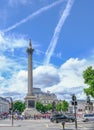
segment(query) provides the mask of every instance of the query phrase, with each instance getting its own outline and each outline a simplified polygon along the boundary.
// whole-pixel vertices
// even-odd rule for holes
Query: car
[[[65,114],[61,113],[62,114],[56,114],[51,116],[50,119],[51,122],[59,123],[60,122],[75,122],[75,117],[73,116],[69,116]]]
[[[92,121],[94,121],[94,113],[89,113],[91,114],[84,114],[83,117],[83,122]]]

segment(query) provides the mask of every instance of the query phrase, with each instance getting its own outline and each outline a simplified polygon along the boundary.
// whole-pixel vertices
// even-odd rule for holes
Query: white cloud
[[[11,79],[10,80],[11,91],[13,92],[26,93],[27,87],[26,88],[27,84],[27,71],[23,70],[19,70],[21,71],[16,72],[13,74]]]
[[[19,48],[23,48],[28,46],[29,41],[26,40],[25,36],[21,36],[19,33],[19,36],[13,34],[9,35],[6,36],[4,33],[0,33],[0,53],[1,53],[5,51],[12,52],[13,54],[14,50],[14,49]]]
[[[54,66],[48,65],[50,66],[40,66],[35,69],[33,73],[34,73],[34,85],[35,87],[39,87],[43,89],[43,90],[48,87],[50,87],[58,83],[59,82],[59,78],[58,71]]]
[[[27,79],[27,71],[23,70],[20,70],[17,76],[18,79],[25,80]]]
[[[85,94],[83,94],[83,90],[87,85],[84,84],[84,80],[82,75],[84,70],[86,69],[88,65],[91,65],[91,63],[89,63],[84,59],[80,60],[76,58],[77,59],[70,58],[70,59],[63,64],[62,64],[60,68],[56,68],[53,66],[49,67],[51,66],[42,66],[37,69],[36,70],[34,78],[36,80],[35,84],[36,85],[34,86],[39,85],[42,90],[46,91],[48,90],[59,95],[59,97],[62,93],[62,97],[66,97],[66,94],[68,99],[68,95],[70,98],[70,95],[74,93],[78,96],[80,95],[81,96],[77,98],[81,98],[85,97]],[[50,85],[49,86],[50,79],[52,78],[48,78],[51,76],[52,75],[53,77],[51,81],[54,83]],[[55,70],[54,75],[53,75],[52,74],[53,70],[54,72]],[[41,81],[41,85],[40,83]],[[50,75],[47,75],[48,74]],[[48,82],[47,80],[48,79]]]
[[[13,96],[13,98],[16,96],[17,96],[17,93],[18,93],[18,96],[24,95],[23,98],[24,98],[27,92],[27,72],[23,70],[19,70],[21,71],[16,72],[18,71],[14,72],[13,72],[12,76],[8,79],[6,78],[2,81],[1,82],[1,87],[0,88],[1,92],[0,93],[4,95],[5,95],[8,94],[6,95],[10,94],[12,94],[9,96]],[[16,95],[15,95],[11,95],[14,93],[16,93]]]
[[[45,64],[49,64],[50,60],[51,57],[57,44],[57,43],[59,36],[61,30],[65,22],[65,21],[67,18],[69,14],[72,7],[73,3],[74,0],[68,0],[67,5],[66,3],[66,7],[62,14],[60,19],[56,27],[52,38],[50,42],[50,46],[49,44],[48,48],[46,52],[46,56],[44,62]]]
[[[0,82],[4,80],[4,77],[0,76]]]
[[[83,88],[87,87],[84,83],[84,81],[82,75],[83,71],[89,66],[91,65],[94,66],[94,63],[84,59],[79,60],[78,58],[70,58],[58,68],[57,68],[53,65],[45,65],[37,66],[33,71],[33,78],[34,82],[33,87],[39,87],[44,91],[50,90],[49,91],[53,92],[51,93],[55,93],[59,96],[58,97],[65,99],[69,99],[71,94],[74,93],[76,94],[78,98],[84,98],[85,96],[85,94],[83,94]],[[9,95],[14,97],[15,98],[24,98],[27,92],[27,71],[26,66],[27,62],[25,60],[26,64],[22,64],[22,60],[21,63],[19,59],[19,62],[17,59],[21,58],[18,55],[16,59],[14,58],[9,57],[2,52],[2,53],[0,52],[0,94],[3,95]],[[26,45],[28,42],[26,43],[26,40],[14,37],[14,39],[12,36],[12,41],[10,37],[6,37],[5,35],[0,35],[0,48],[1,52],[3,48],[4,52],[5,50],[10,48],[11,47],[10,40],[13,45],[14,50],[16,48],[20,48],[22,49],[24,45],[26,51]],[[27,58],[25,57],[23,57],[23,60]],[[5,48],[4,46],[5,44]]]
[[[20,49],[21,52],[24,48],[26,51],[26,47],[27,48],[30,41],[28,40],[26,35],[16,34],[11,34],[5,35],[4,33],[0,32],[0,53],[4,53],[2,52],[7,51],[11,53],[11,54],[14,53],[15,48],[16,49]],[[35,48],[39,47],[38,43],[34,41],[32,41],[33,45]],[[41,52],[42,54],[42,51]]]
[[[88,86],[84,85],[84,81],[82,75],[83,71],[90,65],[94,66],[93,63],[84,59],[79,60],[78,58],[70,58],[58,68],[57,68],[53,65],[45,65],[37,66],[33,71],[33,80],[34,82],[33,87],[39,87],[44,91],[50,90],[52,93],[56,93],[58,96],[59,97],[65,98],[69,98],[72,93],[76,93],[76,95],[80,98],[84,98],[85,96],[85,94],[83,94],[83,88]],[[1,71],[0,78],[0,94],[13,96],[14,98],[18,97],[19,98],[24,98],[27,92],[27,73],[26,64],[28,64],[26,60],[27,60],[26,57],[23,57],[23,61],[20,62],[21,57],[20,56],[16,56],[16,59],[14,58],[9,57],[3,53],[2,48],[4,51],[10,48],[12,43],[14,49],[17,48],[21,48],[21,51],[24,45],[25,51],[26,54],[26,45],[28,42],[26,43],[26,40],[18,38],[16,39],[15,35],[14,38],[12,36],[12,40],[11,39],[9,36],[7,37],[4,35],[0,35],[0,50],[2,51],[0,55],[0,73]],[[13,41],[11,43],[9,41]]]
[[[63,2],[65,0],[61,0],[57,1],[53,3],[41,8],[28,16],[22,20],[12,26],[9,27],[1,31],[3,32],[7,32],[12,30],[24,23],[28,21],[28,20],[32,20],[31,19],[45,11],[46,11],[51,8]]]
[[[21,59],[22,61],[22,58],[19,56],[14,57],[16,56],[11,57],[13,56],[9,53],[9,49],[10,51],[12,47],[14,49],[21,48],[22,51],[22,48],[26,47],[26,44],[28,44],[24,38],[25,37],[18,38],[14,36],[12,38],[12,34],[10,38],[10,36],[5,36],[5,35],[1,33],[0,36],[0,91],[1,89],[0,93],[2,96],[2,94],[4,95],[9,94],[11,96],[12,93],[18,93],[18,96],[25,94],[27,89],[27,82],[26,82],[27,80],[25,67],[23,63],[24,59],[25,61],[25,56],[24,58],[23,56],[23,61],[20,62]],[[26,51],[25,52],[26,54]],[[17,97],[17,94],[16,95]]]
[[[51,65],[45,66],[47,65],[39,66],[33,70],[33,78],[34,82],[33,87],[40,87],[43,91],[47,91],[48,90],[53,93],[56,93],[58,96],[59,97],[63,99],[69,99],[72,93],[75,93],[77,96],[77,98],[82,99],[86,96],[85,95],[83,92],[83,88],[87,86],[84,83],[83,77],[82,76],[83,70],[85,70],[88,65],[90,65],[92,64],[88,61],[84,59],[80,60],[78,59],[70,58],[70,59],[65,62],[65,63],[60,66],[62,67],[56,68],[55,66]],[[1,61],[2,61],[1,64],[0,68],[2,76],[0,76],[0,94],[13,96],[15,98],[24,98],[27,92],[27,70],[22,69],[23,67],[22,65],[15,62],[5,57],[0,57]],[[4,72],[7,75],[3,76]],[[8,78],[7,76],[8,73]]]

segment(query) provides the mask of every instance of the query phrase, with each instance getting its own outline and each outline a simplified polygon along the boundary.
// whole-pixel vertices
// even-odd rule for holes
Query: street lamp
[[[12,97],[7,97],[5,98],[9,98],[11,103],[11,109],[12,121],[12,127],[13,125],[13,102]]]

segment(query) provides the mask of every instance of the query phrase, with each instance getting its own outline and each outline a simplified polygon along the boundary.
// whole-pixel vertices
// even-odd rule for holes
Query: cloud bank
[[[85,93],[84,95],[83,90],[86,86],[87,87],[84,83],[84,81],[82,75],[83,72],[87,67],[88,66],[93,64],[91,62],[86,60],[87,59],[69,58],[64,64],[63,62],[59,68],[58,66],[58,68],[53,65],[44,65],[38,66],[34,69],[33,70],[33,87],[38,87],[42,89],[42,91],[47,92],[48,90],[52,93],[55,93],[58,97],[60,99],[64,99],[69,100],[71,95],[71,94],[75,93],[76,94],[78,99],[84,99],[85,97]],[[23,66],[27,66],[27,57],[26,60],[26,64],[25,65],[20,62],[14,58],[9,57],[6,55],[4,55],[5,52],[8,49],[4,49],[6,50],[1,52],[3,54],[1,55],[0,56],[0,91],[1,89],[0,94],[2,96],[12,96],[14,100],[15,99],[24,99],[27,93],[27,68]],[[14,44],[15,48],[14,49],[23,47],[23,45],[21,43],[20,46]],[[8,46],[9,42],[8,43],[9,39],[7,40],[6,41],[6,48],[9,48],[11,46]],[[0,41],[0,48],[3,47]],[[6,38],[2,37],[3,41],[5,41],[5,39]],[[16,40],[11,39],[14,41]],[[23,52],[26,53],[26,52],[27,51]],[[26,51],[26,46],[25,49]],[[19,39],[18,40],[19,42]],[[23,42],[23,39],[22,40]]]

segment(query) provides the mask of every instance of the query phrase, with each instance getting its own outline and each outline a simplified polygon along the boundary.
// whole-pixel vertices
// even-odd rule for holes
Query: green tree
[[[52,109],[52,104],[48,103],[50,104],[45,105],[40,102],[36,102],[36,109],[39,111],[44,113]]]
[[[40,110],[44,113],[46,113],[48,110],[47,105],[43,105],[42,110]]]
[[[49,103],[47,105],[47,110],[52,110],[52,105],[53,104]]]
[[[63,110],[62,109],[61,107],[62,103],[61,102],[57,102],[56,106],[56,110],[59,111]]]
[[[36,102],[36,109],[41,112],[42,112],[43,108],[43,104],[40,102]]]
[[[41,102],[37,102],[36,105],[36,109],[41,112],[45,113],[47,110],[47,108],[45,104],[44,106]]]
[[[64,112],[68,111],[69,103],[67,101],[63,100],[64,101],[59,101],[56,105],[56,110],[59,111],[64,111]]]
[[[61,107],[62,111],[66,112],[67,110],[68,112],[69,103],[67,101],[63,100],[61,104]]]
[[[94,97],[94,68],[93,70],[92,66],[90,66],[84,71],[83,72],[84,83],[88,85],[89,87],[84,89],[84,91],[86,94],[87,95],[92,95],[90,96]]]
[[[24,111],[25,107],[25,103],[21,101],[16,101],[13,103],[13,107],[14,111],[19,111],[20,113]]]

